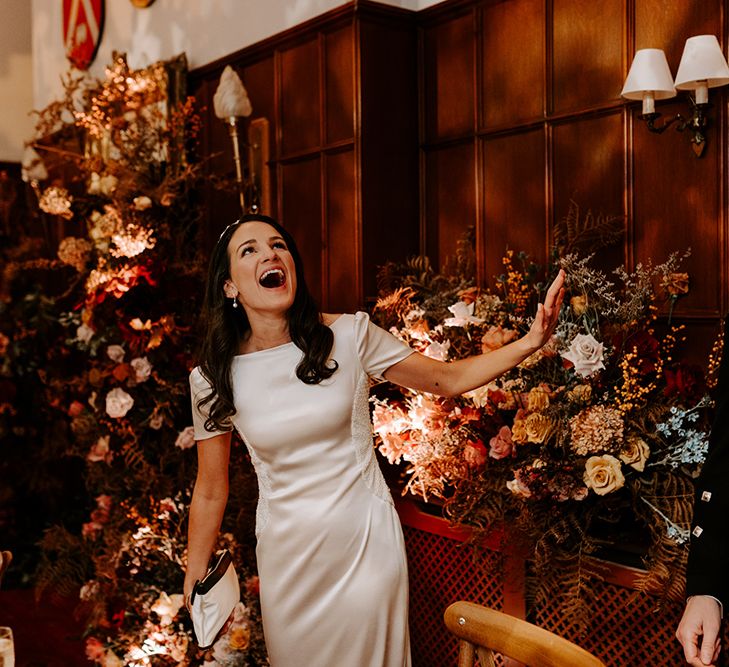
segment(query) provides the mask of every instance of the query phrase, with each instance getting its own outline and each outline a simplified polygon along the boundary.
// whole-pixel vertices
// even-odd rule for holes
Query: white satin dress
[[[331,326],[335,338],[331,357],[340,365],[331,378],[316,385],[305,385],[294,374],[302,353],[293,343],[234,357],[232,368],[235,407],[233,422],[246,443],[258,477],[259,493],[256,523],[257,555],[264,634],[272,667],[406,667],[410,665],[407,568],[401,525],[375,457],[368,407],[368,376],[380,378],[387,368],[407,357],[413,351],[392,335],[370,322],[366,312],[353,315],[341,315]],[[205,415],[195,407],[198,396],[209,394],[209,386],[196,367],[190,375],[195,437],[200,442],[216,434],[204,430]]]

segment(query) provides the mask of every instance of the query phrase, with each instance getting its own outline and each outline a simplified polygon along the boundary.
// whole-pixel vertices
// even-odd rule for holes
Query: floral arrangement
[[[87,624],[86,647],[88,659],[103,665],[266,665],[253,556],[254,476],[241,442],[233,442],[230,498],[220,546],[231,549],[245,590],[230,630],[205,654],[197,649],[181,594],[186,558],[187,512],[195,470],[188,378],[192,364],[204,260],[198,251],[199,189],[205,177],[201,166],[186,159],[199,125],[190,100],[162,103],[165,80],[159,67],[136,73],[120,57],[107,70],[105,80],[91,83],[68,77],[65,98],[39,113],[35,150],[25,172],[32,193],[37,195],[36,223],[48,232],[42,240],[22,236],[6,254],[0,284],[0,436],[17,437],[35,448],[4,451],[2,472],[17,470],[27,477],[21,485],[39,496],[55,498],[54,522],[42,536],[39,570],[29,573],[40,594],[80,594],[79,609]],[[11,466],[16,450],[25,458]]]
[[[442,503],[451,521],[483,531],[510,525],[504,538],[520,536],[533,552],[537,596],[561,602],[565,616],[584,629],[586,609],[584,602],[600,569],[592,557],[598,548],[619,544],[625,527],[635,523],[646,536],[644,590],[680,597],[693,498],[692,483],[707,451],[706,395],[720,350],[714,349],[709,375],[677,358],[677,346],[684,340],[683,326],[659,325],[657,317],[662,300],[668,299],[671,314],[676,301],[688,291],[688,275],[679,271],[681,258],[676,253],[661,265],[638,265],[632,273],[617,268],[614,281],[575,252],[554,258],[541,281],[539,268],[524,255],[508,251],[503,260],[505,271],[494,290],[479,288],[461,271],[449,276],[436,274],[425,258],[415,258],[405,265],[386,265],[381,273],[382,295],[373,310],[380,323],[422,354],[446,361],[495,350],[524,335],[551,278],[560,266],[566,270],[566,297],[555,333],[547,345],[501,377],[458,398],[443,398],[408,390],[375,391],[373,417],[378,449],[389,463],[403,466],[404,492]],[[462,243],[460,266],[469,263]]]

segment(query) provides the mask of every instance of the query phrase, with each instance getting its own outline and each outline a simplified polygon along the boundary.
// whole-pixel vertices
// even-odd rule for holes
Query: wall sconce
[[[642,100],[642,113],[639,117],[644,120],[650,132],[661,133],[675,123],[678,131],[690,130],[692,147],[697,157],[702,155],[706,142],[705,131],[708,123],[707,112],[710,107],[708,100],[708,89],[729,84],[729,66],[715,35],[702,35],[687,38],[674,83],[663,49],[642,49],[637,51],[621,93],[622,97],[632,100]],[[679,114],[657,126],[655,121],[662,115],[655,111],[655,100],[667,99],[676,96],[676,89],[694,91],[694,96],[688,95],[692,114],[686,118]]]

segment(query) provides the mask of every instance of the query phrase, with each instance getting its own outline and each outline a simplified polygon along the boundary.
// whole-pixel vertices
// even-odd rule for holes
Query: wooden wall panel
[[[318,154],[314,157],[282,165],[279,176],[281,184],[282,216],[286,227],[296,240],[305,268],[306,281],[312,294],[318,302],[322,303],[322,211],[321,188],[321,161]]]
[[[722,154],[715,135],[701,160],[694,157],[687,134],[668,131],[659,136],[650,133],[636,119],[634,135],[634,249],[636,262],[651,259],[661,263],[670,253],[691,248],[693,255],[683,264],[692,279],[690,293],[678,303],[677,314],[716,317],[720,315],[722,306],[721,295],[726,293],[726,271],[722,269],[725,216],[722,207]],[[673,113],[684,108],[677,101],[665,107],[667,112]]]
[[[618,99],[624,78],[623,57],[626,34],[626,21],[625,0],[602,0],[598,2],[585,2],[578,0],[552,0],[552,25],[553,99],[552,110],[556,112],[575,111]]]
[[[364,303],[372,303],[377,294],[376,275],[378,267],[389,261],[406,258],[420,251],[418,117],[418,92],[417,35],[413,18],[402,14],[400,20],[385,23],[377,17],[368,18],[359,24],[360,52],[360,79],[360,92],[361,135],[358,147],[362,167],[358,174],[362,252],[362,286]]]
[[[483,9],[481,21],[483,44],[481,60],[482,92],[481,110],[482,114],[481,125],[486,128],[511,125],[526,121],[538,120],[543,116],[545,103],[545,4],[531,0],[512,0],[487,6]]]
[[[423,38],[424,104],[426,141],[431,141],[474,131],[475,103],[474,78],[475,66],[474,18],[472,13],[467,13],[425,29]]]
[[[359,299],[361,288],[359,281],[360,249],[355,207],[355,155],[352,149],[325,156],[327,186],[326,190],[327,216],[328,223],[326,252],[327,262],[327,294],[323,301],[323,306],[333,313],[351,312],[360,306]]]
[[[583,215],[590,209],[596,215],[622,216],[624,212],[624,147],[623,116],[621,110],[604,115],[581,117],[554,125],[552,130],[553,140],[553,224],[566,216],[572,199],[578,204]],[[615,267],[625,263],[624,246],[622,242],[599,250],[595,258],[595,265],[610,271]]]
[[[317,148],[320,144],[321,92],[319,46],[317,37],[282,51],[280,56],[281,82],[280,104],[281,124],[281,157]]]
[[[490,138],[483,142],[484,208],[482,239],[484,251],[480,273],[487,284],[494,286],[493,276],[503,273],[502,259],[507,248],[517,251],[526,251],[536,262],[543,263],[545,259],[545,243],[547,221],[545,191],[545,144],[544,129],[539,129]]]
[[[325,58],[326,118],[326,142],[331,143],[344,140],[351,140],[354,136],[354,103],[355,99],[354,44],[353,26],[350,24],[343,28],[326,34],[324,39],[326,52]]]
[[[722,0],[683,0],[679,2],[667,2],[663,0],[635,0],[635,49],[650,48],[659,48],[664,50],[673,75],[676,74],[686,39],[692,36],[704,34],[715,34],[721,38],[722,30],[721,26]]]
[[[475,164],[473,143],[469,142],[432,151],[426,155],[426,208],[425,213],[428,254],[438,267],[443,268],[447,259],[455,254],[458,240],[462,238],[467,228],[475,224],[476,218]]]

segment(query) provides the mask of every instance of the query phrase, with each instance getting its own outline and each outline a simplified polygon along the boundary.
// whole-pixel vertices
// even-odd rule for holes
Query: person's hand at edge
[[[683,648],[686,662],[693,667],[714,667],[721,649],[719,633],[721,624],[721,612],[719,603],[712,597],[704,595],[697,595],[688,599],[684,612],[675,635]]]

